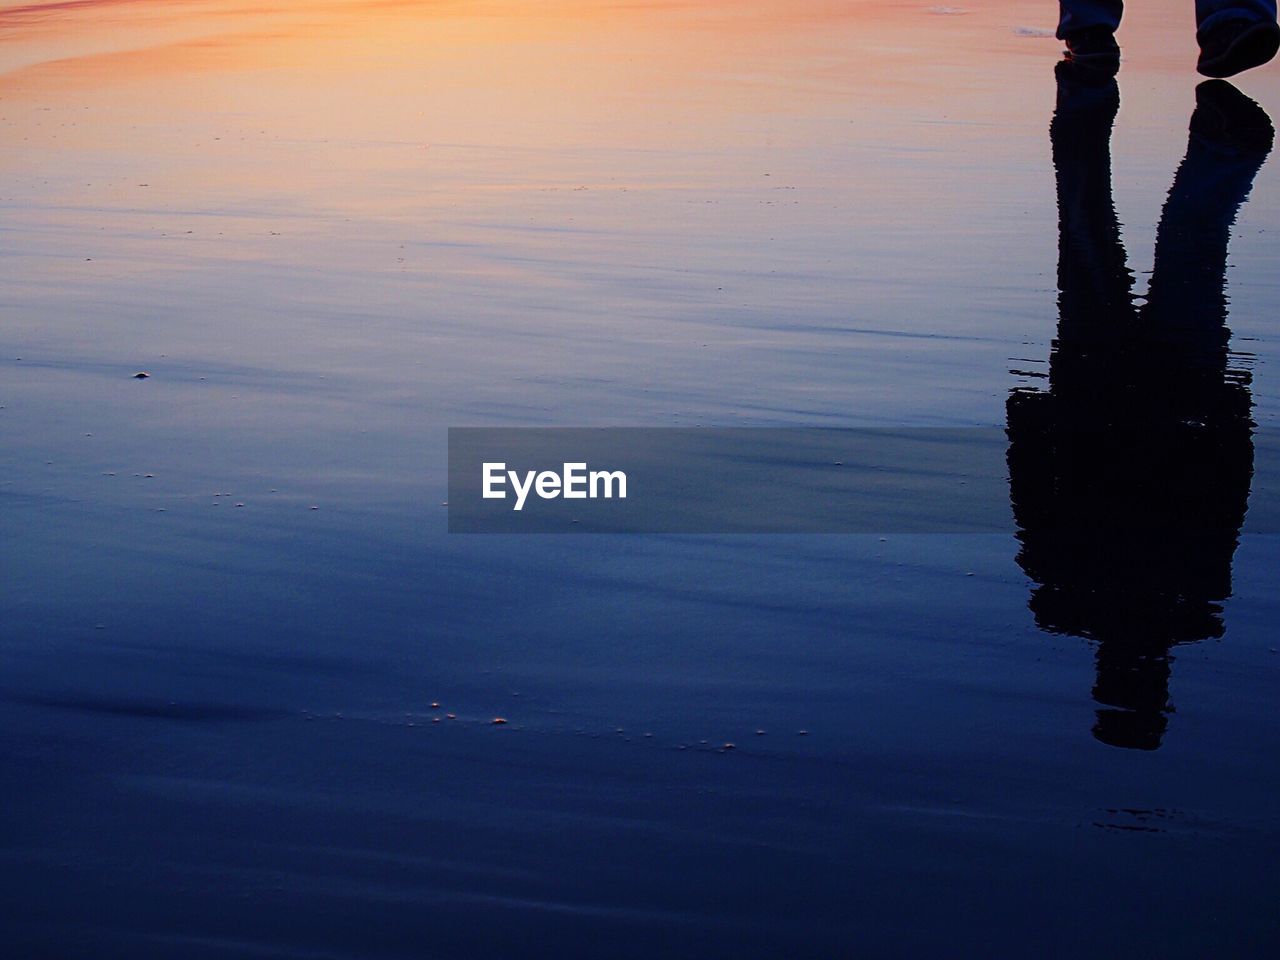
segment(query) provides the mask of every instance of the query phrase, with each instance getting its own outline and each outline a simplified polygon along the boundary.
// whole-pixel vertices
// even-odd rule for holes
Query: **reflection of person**
[[[1109,140],[1120,97],[1114,80],[1064,61],[1058,69],[1058,102],[1051,129],[1059,208],[1059,323],[1045,390],[1015,388],[1007,403],[1011,497],[1020,540],[1019,564],[1036,583],[1030,605],[1039,627],[1096,641],[1096,738],[1111,745],[1157,749],[1167,724],[1171,646],[1222,635],[1220,602],[1231,593],[1231,564],[1249,493],[1253,451],[1249,374],[1230,366],[1224,285],[1229,228],[1273,142],[1272,124],[1260,107],[1222,79],[1198,86],[1188,148],[1168,196],[1157,233],[1155,264],[1145,305],[1136,305],[1111,193]]]
[[[1217,78],[1228,77],[1266,62],[1274,57],[1280,45],[1276,0],[1195,0],[1197,36],[1201,51],[1196,69],[1204,75]],[[1122,18],[1123,0],[1060,0],[1060,20],[1056,36],[1065,42],[1068,59],[1112,74],[1118,69],[1120,52],[1114,36]]]

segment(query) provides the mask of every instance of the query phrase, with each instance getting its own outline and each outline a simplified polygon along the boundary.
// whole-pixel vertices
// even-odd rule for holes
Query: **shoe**
[[[1229,77],[1272,60],[1280,46],[1280,27],[1274,21],[1250,22],[1242,20],[1230,20],[1210,30],[1200,41],[1201,51],[1196,70],[1203,75],[1215,78]]]
[[[1190,132],[1200,139],[1240,154],[1255,153],[1265,157],[1273,147],[1275,132],[1270,117],[1257,103],[1239,91],[1227,81],[1220,79],[1202,81],[1196,89],[1196,106],[1190,121]]]
[[[1065,55],[1066,59],[1081,66],[1112,76],[1118,71],[1120,62],[1120,49],[1110,28],[1099,25],[1084,28],[1073,32],[1065,38]]]

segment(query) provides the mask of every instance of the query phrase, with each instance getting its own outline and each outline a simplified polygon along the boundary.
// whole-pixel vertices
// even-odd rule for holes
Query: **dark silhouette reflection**
[[[1051,130],[1059,209],[1059,324],[1050,359],[1047,390],[1015,388],[1007,401],[1011,497],[1021,545],[1017,562],[1036,583],[1029,605],[1041,629],[1088,638],[1096,643],[1096,739],[1118,747],[1158,749],[1168,723],[1171,647],[1222,635],[1221,602],[1231,593],[1231,565],[1249,494],[1253,455],[1249,373],[1231,366],[1224,276],[1230,227],[1272,145],[1273,130],[1265,111],[1223,80],[1198,86],[1187,151],[1168,196],[1157,235],[1154,269],[1145,303],[1135,296],[1111,193],[1110,134],[1120,101],[1116,82],[1064,62],[1058,65],[1058,99]]]

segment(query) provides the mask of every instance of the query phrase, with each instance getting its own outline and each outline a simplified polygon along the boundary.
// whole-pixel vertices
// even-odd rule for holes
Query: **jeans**
[[[1275,22],[1277,17],[1277,0],[1195,0],[1197,35],[1201,36],[1220,23],[1230,20],[1243,20],[1251,22]],[[1069,34],[1091,26],[1107,26],[1114,32],[1121,22],[1123,7],[1122,0],[1060,0],[1060,20],[1057,31],[1057,38],[1065,39]]]

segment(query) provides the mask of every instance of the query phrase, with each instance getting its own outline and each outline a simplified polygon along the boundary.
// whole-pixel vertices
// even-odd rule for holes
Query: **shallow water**
[[[5,955],[77,957],[898,956],[1271,956],[1278,945],[1276,537],[1245,526],[1238,545],[1211,551],[1175,613],[1123,599],[1156,588],[1116,563],[1117,594],[1072,567],[1054,541],[1009,535],[467,537],[445,533],[448,426],[1007,426],[1011,390],[1054,384],[1096,394],[1060,312],[1059,219],[1050,128],[1056,101],[1052,5],[1000,1],[963,11],[900,3],[282,2],[81,2],[0,5],[0,552],[0,771]],[[1162,205],[1186,148],[1196,86],[1190,4],[1180,17],[1153,8],[1127,13],[1111,181],[1137,294],[1146,291]],[[1280,193],[1274,158],[1260,169],[1233,228],[1227,275],[1229,347],[1209,381],[1243,384],[1259,436],[1280,421],[1277,259]],[[1158,393],[1168,355],[1137,337],[1113,363],[1130,397]],[[1236,82],[1272,116],[1280,115],[1280,69]],[[1230,469],[1208,505],[1235,511],[1249,475]],[[1081,597],[1099,595],[1125,616],[1100,619]]]

